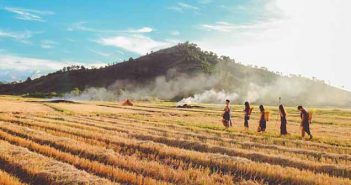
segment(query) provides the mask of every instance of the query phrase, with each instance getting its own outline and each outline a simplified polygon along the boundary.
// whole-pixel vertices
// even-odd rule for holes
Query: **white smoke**
[[[253,83],[250,83],[248,89],[246,97],[246,101],[252,102],[256,102],[260,97],[260,93],[261,91],[259,90],[263,89],[259,86]]]
[[[185,98],[178,102],[177,101],[177,105],[191,104],[196,103],[221,103],[228,99],[231,101],[234,101],[238,99],[238,94],[234,93],[228,93],[224,91],[226,90],[217,91],[213,89],[209,90],[207,90],[202,93],[198,94],[196,94],[193,96]]]
[[[147,82],[142,84],[138,82],[127,80],[118,80],[112,85],[107,89],[114,91],[118,89],[119,93],[118,95],[120,99],[130,98],[131,99],[145,99],[156,98],[169,100],[179,96],[183,97],[198,93],[206,89],[212,88],[213,86],[219,82],[218,78],[215,76],[211,76],[204,74],[199,74],[194,76],[190,76],[185,74],[179,74],[171,75],[167,74],[169,75],[156,77],[155,80]]]
[[[87,100],[92,101],[90,100],[105,101],[113,101],[118,100],[118,98],[117,94],[112,91],[110,91],[105,88],[87,88],[79,94],[78,94],[75,92],[71,92],[64,95],[64,99],[73,100]]]
[[[159,76],[152,80],[145,83],[142,83],[138,81],[126,80],[118,80],[107,88],[92,88],[94,87],[86,88],[85,90],[78,94],[75,92],[68,93],[63,96],[67,99],[74,100],[87,100],[110,101],[122,100],[126,99],[143,100],[152,100],[156,99],[171,100],[177,99],[189,96],[201,92],[205,89],[209,89],[218,84],[219,80],[217,76],[209,75],[201,73],[194,75],[181,74],[177,73],[173,70],[169,70],[166,76]]]
[[[126,99],[141,100],[153,100],[157,99],[179,101],[178,105],[197,103],[222,103],[226,98],[241,104],[246,101],[256,104],[276,105],[280,102],[279,97],[281,97],[281,103],[288,105],[295,105],[299,104],[308,105],[321,105],[325,106],[332,105],[342,106],[351,104],[351,100],[349,92],[342,92],[336,89],[332,89],[325,84],[300,77],[281,77],[275,78],[273,82],[270,78],[262,79],[262,75],[254,73],[250,74],[249,79],[244,79],[242,83],[234,78],[225,78],[226,74],[223,70],[219,70],[219,74],[210,75],[201,73],[196,75],[189,75],[181,73],[177,73],[176,70],[170,70],[166,75],[157,77],[153,80],[148,81],[126,80],[118,80],[107,88],[87,88],[79,94],[75,92],[66,94],[64,98],[72,100],[88,100],[111,101],[118,101]]]

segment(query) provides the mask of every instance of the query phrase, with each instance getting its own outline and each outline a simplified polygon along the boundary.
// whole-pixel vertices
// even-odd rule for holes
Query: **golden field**
[[[311,141],[300,139],[299,115],[295,107],[287,107],[289,135],[281,137],[278,132],[280,124],[277,114],[277,107],[265,107],[271,112],[266,133],[256,133],[259,113],[256,105],[250,123],[250,130],[245,130],[243,124],[243,106],[239,105],[232,106],[233,127],[225,130],[221,122],[222,105],[201,104],[199,108],[176,108],[175,102],[133,102],[135,106],[122,106],[120,102],[98,102],[54,103],[39,99],[32,99],[13,96],[0,96],[0,185],[25,184],[141,184],[149,185],[160,184],[245,184],[351,184],[351,110],[332,108],[315,108],[311,130],[314,137]]]

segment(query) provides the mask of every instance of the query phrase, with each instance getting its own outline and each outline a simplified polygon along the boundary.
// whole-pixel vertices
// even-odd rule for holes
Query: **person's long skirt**
[[[281,119],[280,134],[282,135],[286,135],[287,133],[287,127],[286,126],[287,122],[286,118],[282,117]]]
[[[261,120],[259,124],[259,130],[258,128],[259,133],[260,131],[264,132],[266,129],[266,121],[265,120]]]
[[[230,112],[225,112],[223,116],[223,121],[222,121],[224,126],[227,127],[233,126],[232,125],[231,117],[229,113]]]
[[[307,133],[309,135],[311,135],[309,124],[309,123],[307,120],[303,125],[303,131]]]
[[[245,116],[244,119],[244,126],[247,128],[249,128],[249,116]]]

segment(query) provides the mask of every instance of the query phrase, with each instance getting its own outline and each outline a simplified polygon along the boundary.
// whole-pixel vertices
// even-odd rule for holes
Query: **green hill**
[[[127,61],[97,69],[88,69],[78,66],[72,66],[33,80],[29,79],[22,83],[0,84],[0,93],[3,94],[50,93],[57,94],[70,92],[74,89],[105,88],[118,96],[123,92],[129,96],[135,98],[143,96],[155,96],[159,98],[177,100],[211,89],[218,91],[224,90],[226,92],[234,93],[238,95],[235,101],[242,103],[243,101],[248,100],[258,103],[271,104],[276,104],[280,96],[284,103],[294,105],[300,104],[326,106],[351,106],[351,93],[328,85],[322,81],[310,79],[298,76],[283,76],[277,73],[270,72],[266,68],[262,68],[246,66],[236,62],[228,57],[223,56],[219,57],[213,52],[203,51],[194,44],[184,43],[173,47],[157,51],[135,59],[131,58]]]

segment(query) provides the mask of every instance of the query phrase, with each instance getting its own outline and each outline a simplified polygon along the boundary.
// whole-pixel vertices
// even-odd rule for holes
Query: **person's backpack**
[[[309,123],[312,123],[312,118],[315,111],[316,110],[312,110],[308,112],[308,117]]]
[[[269,121],[270,112],[268,111],[267,110],[264,114],[264,119],[267,121]]]
[[[249,116],[250,116],[253,110],[253,108],[250,108],[249,112]]]

